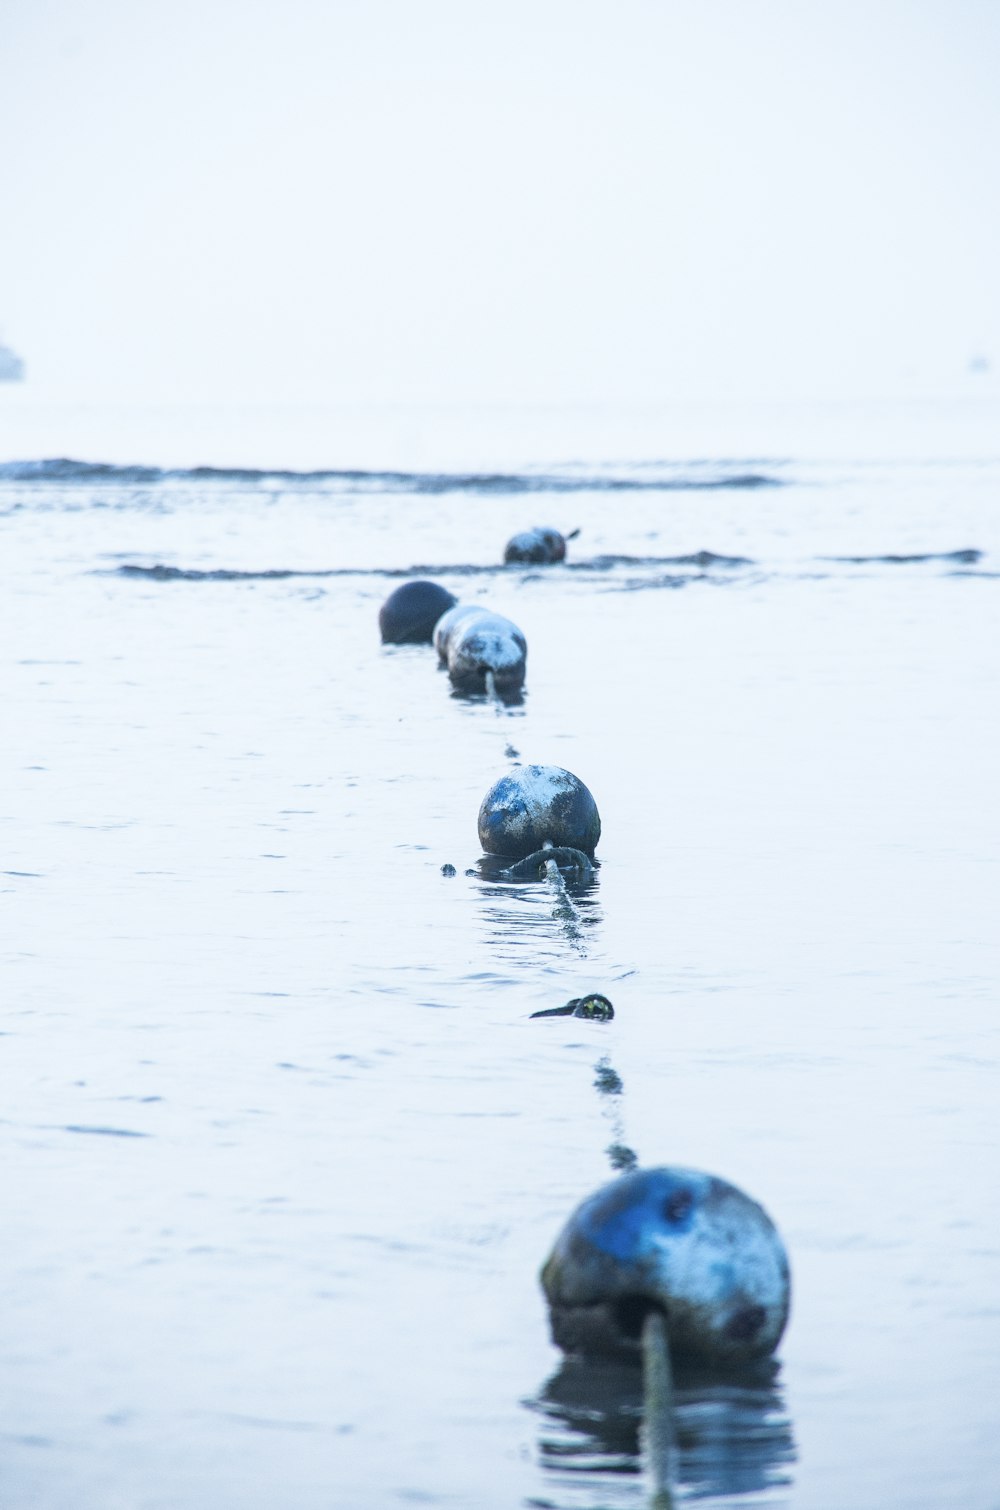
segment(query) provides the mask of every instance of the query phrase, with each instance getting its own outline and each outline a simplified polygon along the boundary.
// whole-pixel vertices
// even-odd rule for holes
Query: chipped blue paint
[[[580,1230],[598,1248],[616,1258],[626,1261],[648,1256],[661,1240],[690,1231],[706,1181],[702,1177],[663,1170],[649,1170],[626,1175],[609,1201],[608,1192],[600,1192],[581,1208],[578,1219]],[[611,1213],[604,1215],[610,1203]]]

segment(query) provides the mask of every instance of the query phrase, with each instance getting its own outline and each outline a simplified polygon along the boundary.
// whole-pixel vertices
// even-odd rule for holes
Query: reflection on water
[[[553,1496],[540,1502],[559,1510],[643,1503],[638,1477],[642,1474],[640,1431],[643,1413],[642,1378],[638,1365],[566,1359],[527,1407],[540,1415],[539,1457]],[[779,1365],[770,1360],[724,1380],[696,1370],[675,1366],[678,1484],[684,1498],[743,1496],[788,1488],[796,1452],[792,1426],[784,1402]]]
[[[493,687],[492,689],[479,690],[451,685],[450,696],[459,701],[475,704],[491,704],[499,716],[510,710],[520,709],[524,707],[527,695],[527,689],[523,687],[513,688]]]

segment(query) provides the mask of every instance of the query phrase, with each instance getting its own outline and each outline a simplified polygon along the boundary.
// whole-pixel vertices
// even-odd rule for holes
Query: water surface
[[[567,1213],[610,1174],[609,1145],[723,1174],[767,1205],[792,1254],[794,1310],[773,1377],[760,1384],[690,1381],[681,1396],[682,1496],[713,1505],[983,1507],[1000,1505],[997,1130],[997,728],[1000,463],[989,460],[618,456],[568,463],[555,451],[514,465],[193,472],[139,457],[148,471],[0,468],[7,774],[3,827],[5,1331],[0,1499],[50,1510],[436,1505],[620,1510],[643,1504],[636,1376],[563,1361],[550,1344],[536,1273]],[[565,764],[592,787],[604,819],[598,875],[569,930],[546,885],[496,885],[477,871],[476,812],[490,783],[516,760]],[[461,598],[489,601],[529,638],[527,697],[509,710],[452,696],[429,648],[379,645],[377,607],[402,576],[425,567]],[[501,567],[506,537],[534,522],[581,530],[564,567]],[[594,988],[615,1002],[612,1024],[529,1016]]]

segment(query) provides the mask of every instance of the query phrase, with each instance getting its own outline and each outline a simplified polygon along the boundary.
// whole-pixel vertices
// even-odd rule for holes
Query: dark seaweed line
[[[159,563],[152,565],[124,563],[116,567],[99,569],[97,575],[112,575],[163,582],[186,581],[234,582],[297,579],[371,578],[404,579],[420,577],[491,575],[525,568],[499,565],[465,564],[414,565],[409,567],[277,568],[255,570],[223,568],[186,568]],[[659,557],[608,554],[544,569],[568,573],[604,573],[619,568],[691,567],[705,573],[714,569],[733,570],[759,565],[750,558],[723,555],[704,550],[683,555]],[[905,555],[839,556],[817,557],[819,561],[854,565],[875,564],[904,565],[937,562],[970,567],[983,559],[984,551],[967,548],[953,551]],[[694,580],[684,576],[681,581]]]
[[[164,564],[145,565],[136,563],[125,563],[116,567],[99,569],[98,575],[115,575],[159,581],[244,581],[354,577],[405,578],[428,576],[469,576],[525,569],[499,565],[466,564],[416,565],[404,568],[319,568],[305,569],[279,568],[252,570],[221,568],[205,569],[177,567]],[[750,559],[717,555],[708,550],[672,557],[638,557],[623,555],[605,555],[582,561],[562,564],[558,570],[572,572],[604,572],[620,566],[633,567],[679,566],[732,568],[754,565]]]
[[[715,472],[708,476],[672,474],[649,477],[561,473],[432,473],[351,469],[296,470],[201,467],[172,469],[144,466],[121,466],[59,458],[46,460],[0,463],[0,480],[22,484],[96,482],[131,485],[150,485],[165,482],[232,482],[250,485],[270,481],[298,484],[332,483],[356,490],[426,494],[458,492],[505,494],[751,489],[784,485],[782,478],[759,472]]]
[[[984,552],[974,548],[964,548],[948,552],[938,552],[907,554],[893,554],[846,556],[824,556],[817,559],[846,564],[917,564],[938,561],[972,565],[982,560]]]

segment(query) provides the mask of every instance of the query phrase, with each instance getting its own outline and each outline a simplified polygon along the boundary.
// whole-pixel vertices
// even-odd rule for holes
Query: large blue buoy
[[[433,581],[420,579],[405,583],[394,590],[384,602],[379,613],[379,624],[382,641],[386,643],[430,643],[436,623],[456,602],[455,596]]]
[[[781,1238],[764,1209],[732,1184],[708,1174],[684,1168],[667,1167],[633,1171],[609,1183],[583,1202],[571,1216],[541,1272],[541,1282],[548,1301],[553,1339],[564,1351],[589,1355],[638,1355],[644,1323],[652,1311],[663,1315],[671,1352],[725,1364],[767,1355],[776,1349],[788,1317],[790,1298],[789,1264]]]
[[[592,858],[601,833],[600,817],[593,795],[578,777],[561,767],[544,765],[528,765],[516,768],[498,780],[483,799],[478,818],[478,831],[481,844],[487,853],[520,860],[542,849],[547,844],[581,851]]]

